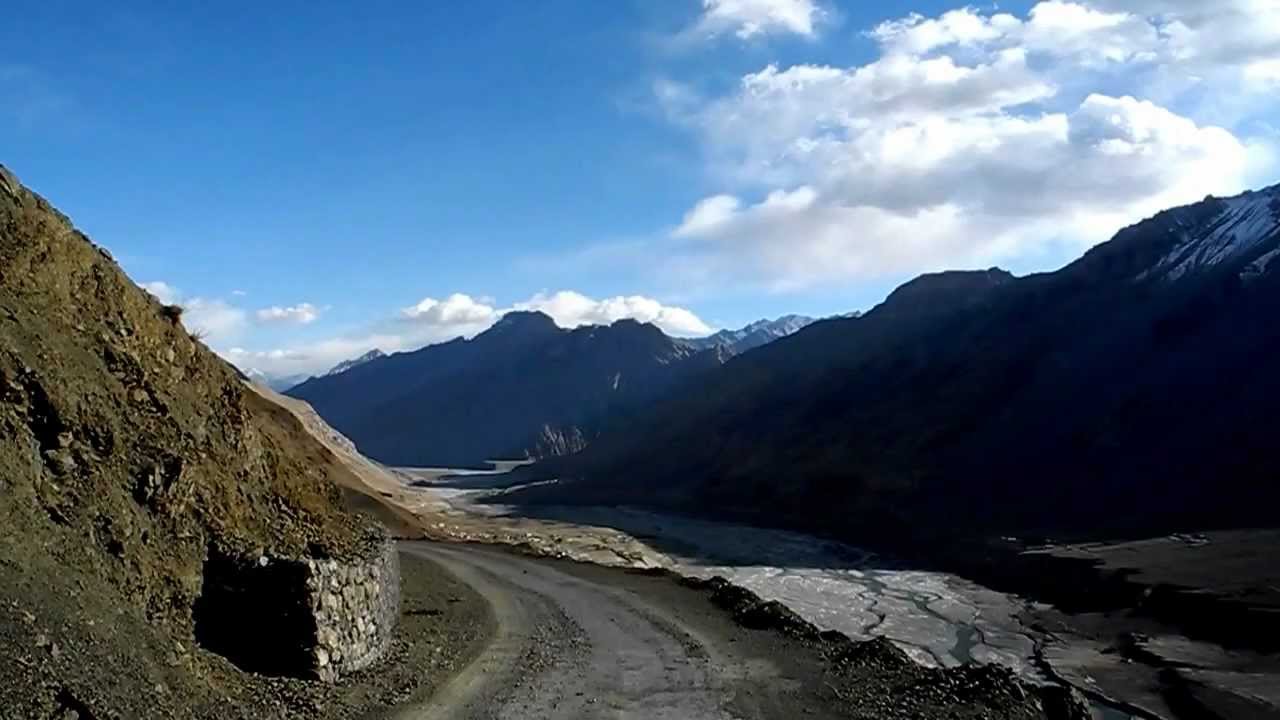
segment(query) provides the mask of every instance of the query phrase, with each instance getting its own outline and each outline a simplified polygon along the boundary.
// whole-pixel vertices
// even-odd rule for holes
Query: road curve
[[[498,627],[492,643],[479,657],[424,704],[405,709],[395,717],[405,720],[556,718],[634,718],[684,720],[793,717],[796,707],[786,696],[795,694],[795,685],[764,660],[736,656],[731,641],[711,639],[664,608],[632,591],[569,573],[541,561],[484,547],[406,542],[403,549],[435,561],[479,592],[492,606]]]

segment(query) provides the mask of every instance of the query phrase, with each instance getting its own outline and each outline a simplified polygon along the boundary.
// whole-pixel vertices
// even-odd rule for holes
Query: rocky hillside
[[[1128,229],[1057,272],[1018,278],[1000,271],[942,273],[911,281],[863,317],[826,320],[728,362],[723,371],[596,443],[565,464],[544,464],[538,472],[568,479],[559,486],[526,492],[525,500],[641,503],[817,530],[864,542],[897,545],[965,535],[1010,534],[1138,533],[1173,528],[1274,523],[1280,471],[1274,455],[1274,409],[1280,398],[1280,377],[1266,361],[1280,351],[1280,240],[1280,191],[1273,189],[1169,210]]]
[[[245,388],[237,373],[184,330],[180,308],[164,306],[132,283],[106,251],[94,245],[64,217],[5,170],[0,172],[0,487],[0,713],[5,717],[243,717],[256,713],[235,668],[200,644],[195,607],[207,588],[207,563],[258,565],[266,558],[341,560],[358,555],[382,531],[345,507],[331,454],[280,409]],[[257,626],[253,617],[244,616],[233,632]]]
[[[591,326],[568,330],[560,328],[544,313],[515,311],[472,340],[460,339],[410,352],[372,359],[335,375],[311,379],[286,394],[307,401],[331,425],[355,442],[362,452],[389,465],[474,465],[496,457],[547,456],[576,451],[587,445],[603,425],[662,395],[670,388],[720,364],[722,355],[715,351],[699,351],[669,337],[654,326],[624,319],[609,326]]]

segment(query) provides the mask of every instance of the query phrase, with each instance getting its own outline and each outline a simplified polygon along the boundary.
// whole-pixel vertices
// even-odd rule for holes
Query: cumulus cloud
[[[248,325],[248,318],[244,310],[233,306],[220,299],[210,299],[195,297],[182,301],[184,312],[182,320],[184,326],[191,332],[200,336],[209,344],[221,344],[235,341],[242,335]]]
[[[712,174],[728,189],[697,201],[673,228],[663,254],[668,268],[693,269],[697,277],[791,289],[850,278],[895,275],[950,267],[986,265],[1036,253],[1048,242],[1095,243],[1128,223],[1168,206],[1242,189],[1261,158],[1275,157],[1258,142],[1198,117],[1191,103],[1170,103],[1181,90],[1167,82],[1173,70],[1234,78],[1222,91],[1237,94],[1246,82],[1262,85],[1280,79],[1280,29],[1273,2],[1233,0],[1223,14],[1197,3],[1043,0],[1023,16],[963,8],[932,17],[913,15],[884,23],[867,33],[882,49],[878,58],[858,66],[772,65],[744,76],[731,91],[709,97],[669,81],[659,101],[674,121],[699,137]],[[1237,27],[1249,10],[1257,27]],[[1229,28],[1239,31],[1214,39],[1209,31]]]
[[[1221,80],[1238,79],[1258,66],[1280,58],[1280,4],[1270,0],[1220,0],[1216,2],[1174,0],[1043,0],[1032,7],[1025,19],[1006,13],[987,14],[968,6],[931,18],[916,14],[881,24],[868,34],[881,43],[884,52],[923,55],[939,50],[1018,47],[1050,57],[1069,58],[1086,66],[1104,63],[1140,63],[1168,72],[1192,76],[1212,76]]]
[[[369,334],[349,337],[341,337],[300,344],[294,347],[265,350],[252,350],[241,347],[233,347],[221,353],[223,357],[245,371],[255,370],[274,377],[301,376],[319,374],[346,360],[360,356],[376,348],[388,353],[406,349],[404,336],[393,334]]]
[[[202,337],[211,345],[233,342],[241,337],[249,325],[248,316],[245,311],[217,298],[187,297],[177,288],[170,284],[162,281],[141,282],[141,287],[165,304],[177,304],[183,307],[182,323],[187,330]]]
[[[463,328],[480,326],[487,327],[497,319],[497,312],[490,304],[462,293],[455,293],[442,300],[427,297],[415,305],[401,310],[401,317],[408,321],[425,325]]]
[[[261,309],[256,312],[256,317],[259,322],[270,323],[282,323],[309,324],[320,318],[321,310],[311,303],[304,302],[296,305],[287,307],[275,306]]]
[[[167,283],[160,281],[142,282],[141,287],[157,298],[161,302],[167,304],[173,304],[177,302],[181,295],[177,289]]]
[[[574,291],[563,290],[553,293],[538,293],[526,301],[514,303],[510,308],[496,308],[491,298],[475,298],[458,292],[442,300],[427,297],[413,306],[401,310],[400,315],[403,320],[436,333],[452,333],[451,337],[471,334],[489,327],[503,315],[513,310],[539,311],[548,315],[560,326],[569,328],[592,324],[609,324],[622,319],[631,319],[654,324],[669,333],[683,335],[706,334],[712,329],[688,309],[661,304],[658,300],[638,295],[613,297],[597,300]]]
[[[553,318],[562,327],[576,327],[584,325],[606,325],[624,319],[633,319],[641,322],[654,324],[668,334],[679,336],[696,336],[710,334],[713,329],[691,311],[684,308],[665,305],[654,299],[638,295],[613,297],[597,300],[573,291],[561,291],[550,294],[539,293],[527,301],[515,304],[513,309],[539,311]]]
[[[714,330],[689,309],[664,304],[652,298],[637,295],[595,299],[577,292],[564,290],[552,293],[540,293],[508,307],[497,307],[492,298],[456,293],[441,299],[428,297],[399,311],[395,321],[378,331],[301,343],[289,347],[258,350],[235,346],[223,352],[224,357],[246,371],[252,369],[276,376],[318,374],[343,361],[363,354],[375,348],[388,352],[412,349],[461,337],[470,337],[482,332],[513,310],[540,311],[550,316],[561,327],[571,328],[584,325],[607,324],[624,319],[652,323],[671,335],[688,336],[709,334]]]
[[[698,34],[715,37],[730,32],[740,39],[746,40],[769,34],[791,34],[809,37],[814,36],[818,24],[825,17],[825,13],[814,0],[702,0],[703,12],[693,30]]]

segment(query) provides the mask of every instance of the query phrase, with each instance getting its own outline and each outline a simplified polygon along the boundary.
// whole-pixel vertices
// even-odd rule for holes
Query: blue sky
[[[1120,227],[1169,204],[1274,181],[1275,95],[1280,83],[1280,11],[1271,0],[1229,0],[1210,9],[1190,0],[1055,0],[970,6],[943,2],[872,3],[814,0],[551,0],[535,3],[511,0],[477,3],[369,3],[355,11],[339,3],[214,4],[196,9],[161,3],[18,3],[0,29],[0,161],[56,204],[154,293],[189,304],[215,348],[240,364],[279,372],[312,372],[377,344],[393,350],[477,332],[509,307],[543,308],[566,325],[634,315],[684,335],[790,312],[823,315],[868,307],[914,273],[945,268],[999,265],[1023,272],[1056,267]]]

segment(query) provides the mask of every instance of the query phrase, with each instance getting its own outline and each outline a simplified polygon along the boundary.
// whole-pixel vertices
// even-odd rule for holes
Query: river
[[[1034,662],[1035,642],[1018,617],[1028,606],[1026,599],[992,590],[951,574],[895,566],[876,554],[861,549],[797,533],[665,515],[629,508],[554,506],[523,508],[482,502],[502,480],[496,471],[451,471],[447,469],[401,469],[407,478],[420,482],[418,490],[436,506],[447,506],[455,515],[517,522],[521,536],[533,538],[544,525],[555,546],[571,557],[598,559],[597,545],[618,542],[609,538],[624,537],[630,545],[642,548],[622,554],[641,565],[663,565],[684,574],[706,577],[720,575],[768,599],[778,600],[821,629],[839,631],[857,640],[882,636],[894,642],[918,662],[933,666],[952,666],[966,662],[999,663],[1032,680],[1045,681]],[[1094,705],[1097,716],[1113,720],[1130,716],[1101,705]]]

